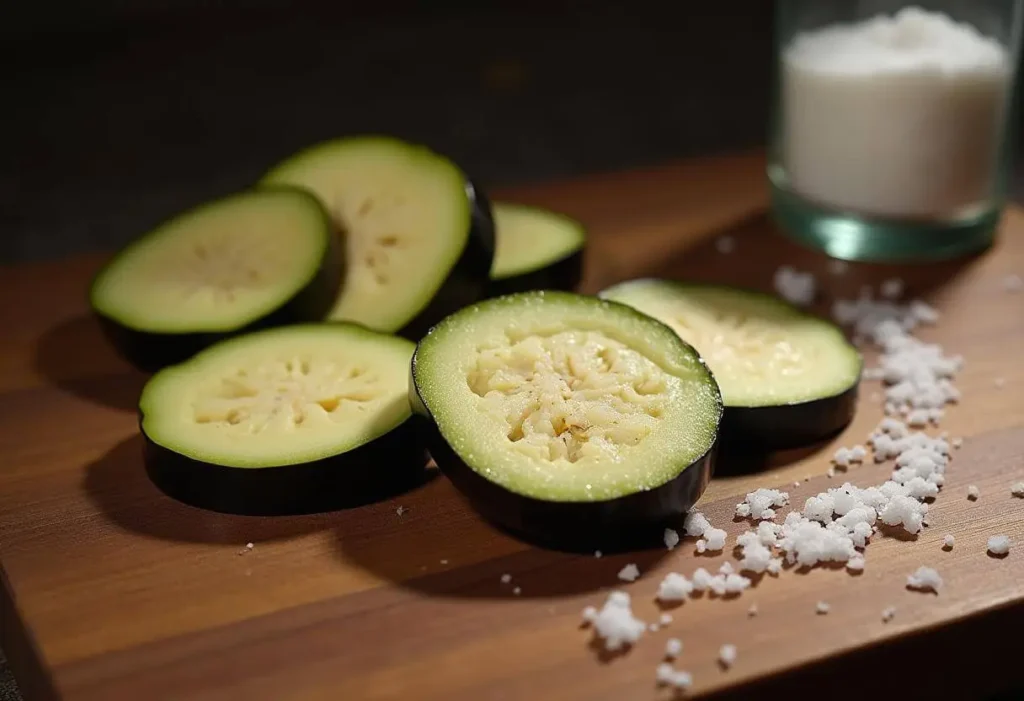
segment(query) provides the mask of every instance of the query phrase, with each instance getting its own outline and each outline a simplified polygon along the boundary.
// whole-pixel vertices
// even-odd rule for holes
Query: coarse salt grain
[[[720,647],[718,659],[722,666],[727,668],[732,666],[735,662],[737,658],[737,649],[735,645],[731,644],[725,644]]]
[[[659,601],[668,602],[679,601],[683,600],[693,592],[694,588],[694,584],[684,576],[674,572],[667,574],[660,584],[656,597]]]
[[[968,486],[967,491],[967,495],[968,499],[973,501],[978,499],[980,496],[980,490],[977,486],[972,484]]]
[[[1011,487],[1011,495],[1020,498],[1024,498],[1024,482],[1015,482]]]
[[[776,513],[775,509],[787,505],[789,501],[789,494],[776,489],[768,489],[762,488],[746,494],[744,501],[738,504],[736,508],[736,515],[742,518],[750,517],[754,521],[773,519]]]
[[[712,527],[707,529],[704,534],[704,539],[708,550],[713,551],[719,551],[723,549],[726,543],[727,537],[726,531],[722,529]]]
[[[754,617],[760,612],[756,603],[749,607],[747,612],[749,617]]]
[[[707,570],[701,567],[696,569],[693,573],[691,580],[693,591],[702,592],[707,590],[713,577]]]
[[[937,594],[943,585],[943,580],[935,569],[925,566],[921,566],[907,578],[907,588],[920,591],[933,591]]]
[[[666,657],[671,659],[676,657],[682,652],[683,646],[682,642],[677,638],[671,638],[666,642],[665,655]]]
[[[623,567],[618,573],[618,578],[623,581],[632,582],[639,578],[640,574],[639,568],[634,564],[630,563]]]
[[[698,554],[702,554],[706,552],[707,548],[707,542],[702,538],[697,541],[695,545],[695,549]]]
[[[602,553],[600,550],[596,550],[594,553],[594,557],[599,559],[600,558],[602,557]]]
[[[733,573],[726,575],[717,575],[724,578],[724,594],[738,594],[750,587],[752,583],[750,579],[738,574]]]
[[[865,567],[865,559],[861,556],[854,556],[847,561],[846,568],[851,572],[862,572]]]
[[[402,506],[398,506],[396,509],[396,515],[401,516],[407,511],[406,507]]]
[[[886,608],[882,612],[882,621],[886,623],[892,620],[896,613],[896,608],[891,606]]]
[[[677,531],[669,528],[664,529],[663,542],[668,550],[673,550],[680,541],[680,537]]]
[[[658,664],[656,671],[656,680],[659,685],[666,686],[670,686],[680,691],[687,691],[692,685],[692,675],[688,672],[674,670],[670,664],[666,663]]]
[[[816,614],[823,615],[829,613],[830,609],[830,605],[826,602],[820,600],[816,605]]]
[[[851,464],[852,460],[851,450],[845,447],[841,447],[833,454],[832,461],[837,467],[847,468]]]
[[[998,556],[1006,555],[1009,552],[1011,543],[1009,537],[1005,535],[997,535],[989,538],[987,544],[987,550],[990,554]]]
[[[816,290],[816,282],[813,274],[809,272],[799,272],[787,264],[778,268],[774,274],[773,281],[774,288],[781,298],[797,306],[805,306],[813,302]]]
[[[684,522],[684,532],[686,536],[697,537],[703,536],[706,530],[711,527],[710,523],[706,517],[700,512],[691,510],[686,516]]]
[[[594,629],[596,635],[604,641],[605,648],[610,651],[616,651],[625,646],[631,645],[638,641],[647,628],[646,623],[633,615],[631,608],[631,599],[627,592],[615,591],[610,593],[603,607],[588,618]]]
[[[737,537],[737,544],[741,549],[740,570],[761,573],[768,570],[773,560],[773,556],[770,547],[776,546],[781,528],[769,522],[761,522],[756,530],[748,531]]]
[[[761,543],[767,546],[774,546],[778,545],[778,539],[783,530],[783,527],[769,522],[761,522],[753,532]]]
[[[501,575],[500,579],[502,583],[506,584],[511,582],[512,578],[511,574],[506,573],[506,574]]]
[[[519,586],[515,586],[512,591],[513,595],[518,596],[521,594],[521,589]]]
[[[665,612],[660,615],[659,621],[662,626],[667,626],[672,622],[673,618],[671,614]]]

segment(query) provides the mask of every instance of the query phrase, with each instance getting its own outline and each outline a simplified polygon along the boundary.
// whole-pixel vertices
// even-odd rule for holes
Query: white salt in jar
[[[926,3],[909,7],[899,3],[814,0],[778,0],[776,105],[769,173],[775,197],[775,211],[784,229],[799,239],[840,258],[884,260],[943,258],[976,250],[990,243],[1003,205],[1010,109],[1014,94],[1022,8],[1019,0]]]

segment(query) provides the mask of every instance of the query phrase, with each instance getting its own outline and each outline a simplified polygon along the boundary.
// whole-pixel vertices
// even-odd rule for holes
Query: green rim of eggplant
[[[613,548],[660,538],[662,526],[677,522],[697,502],[713,473],[722,403],[716,382],[696,351],[664,325],[624,305],[562,291],[535,291],[508,295],[481,302],[447,317],[421,340],[412,359],[410,397],[418,427],[437,466],[487,520],[525,539],[561,549]]]
[[[200,205],[173,217],[119,251],[95,276],[89,289],[90,304],[105,336],[123,358],[143,371],[152,372],[184,360],[212,344],[237,335],[275,326],[320,320],[329,312],[341,283],[344,265],[343,253],[326,212],[315,198],[300,189],[280,187],[239,193]]]
[[[582,277],[586,232],[582,224],[562,214],[543,208],[507,202],[495,202],[493,206],[496,241],[496,250],[491,272],[490,297],[536,289],[573,291],[578,287]]]
[[[224,513],[260,515],[311,513],[350,507],[382,499],[415,486],[426,477],[426,450],[415,434],[408,399],[408,370],[414,346],[410,341],[345,323],[293,325],[259,332],[217,343],[185,362],[162,370],[149,379],[139,400],[139,423],[144,442],[145,468],[152,482],[168,495],[187,504]]]
[[[722,427],[723,441],[757,449],[794,448],[824,440],[842,431],[851,422],[856,410],[863,359],[838,326],[771,295],[744,288],[653,279],[638,279],[617,284],[599,293],[600,297],[626,304],[669,325],[700,352],[718,380],[725,405]]]
[[[263,184],[283,184],[304,188],[320,198],[345,242],[347,265],[345,279],[329,316],[330,320],[355,322],[379,331],[397,334],[415,341],[443,317],[485,296],[495,248],[494,225],[489,202],[484,194],[453,161],[425,147],[388,136],[362,135],[332,140],[306,148],[273,167],[262,179]]]

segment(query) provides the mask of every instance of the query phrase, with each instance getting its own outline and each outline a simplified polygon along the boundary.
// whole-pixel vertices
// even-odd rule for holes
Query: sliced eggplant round
[[[584,227],[578,222],[558,213],[542,208],[497,201],[493,206],[496,240],[496,251],[491,273],[490,295],[495,296],[534,289],[575,290],[581,280],[586,236]]]
[[[344,240],[347,251],[347,269],[344,282],[329,316],[332,320],[353,321],[374,329],[418,340],[428,328],[448,314],[485,296],[494,252],[494,228],[488,201],[453,162],[425,147],[382,136],[361,136],[335,140],[311,147],[278,164],[263,179],[263,183],[299,186],[315,194],[328,210]]]
[[[682,283],[651,278],[623,282],[599,293],[602,298],[624,303],[665,323],[699,351],[718,380],[725,405],[723,440],[754,447],[787,448],[813,443],[838,433],[852,420],[856,407],[863,358],[835,324],[806,312],[774,296],[750,290],[715,285]]]
[[[408,376],[414,345],[407,340],[375,332],[354,324],[340,323],[280,327],[231,339],[206,349],[184,363],[163,369],[147,382],[139,402],[141,432],[145,440],[145,467],[152,481],[167,494],[185,503],[220,512],[261,515],[323,511],[372,501],[413,485],[425,474],[426,454],[409,421]]]
[[[338,292],[343,271],[343,253],[325,210],[312,195],[294,188],[276,188],[237,194],[199,206],[176,217],[121,250],[95,277],[90,288],[90,301],[107,337],[124,357],[142,370],[152,371],[183,360],[211,344],[237,334],[271,326],[320,320],[327,314]]]
[[[470,306],[442,320],[418,345],[412,362],[411,402],[436,464],[487,519],[515,533],[556,547],[605,547],[662,536],[657,526],[680,518],[700,496],[711,477],[722,406],[718,386],[697,353],[666,326],[623,305],[566,292],[532,291],[499,297]]]

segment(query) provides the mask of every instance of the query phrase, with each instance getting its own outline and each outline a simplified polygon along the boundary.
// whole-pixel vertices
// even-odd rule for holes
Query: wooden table
[[[697,558],[691,546],[596,559],[535,549],[493,530],[470,512],[443,478],[386,503],[327,515],[272,519],[230,517],[186,507],[158,493],[143,474],[133,408],[143,377],[124,366],[104,343],[86,312],[85,285],[101,259],[91,257],[0,271],[0,561],[3,567],[2,645],[28,699],[132,699],[646,699],[665,695],[654,687],[654,671],[669,636],[680,636],[686,645],[679,664],[694,673],[695,692],[773,693],[786,685],[820,684],[830,698],[905,690],[906,698],[1002,685],[1022,678],[1015,636],[1024,614],[1024,500],[1010,498],[1009,484],[1024,478],[1020,346],[1024,339],[1021,299],[1000,287],[1004,274],[1024,271],[1024,212],[1009,211],[997,248],[974,260],[913,269],[854,266],[842,277],[827,274],[824,258],[789,245],[767,223],[763,165],[759,156],[736,156],[499,193],[526,202],[556,207],[582,220],[593,233],[584,286],[588,292],[639,273],[769,285],[773,271],[784,261],[818,271],[827,295],[847,294],[896,273],[944,312],[940,325],[923,334],[966,356],[962,405],[949,411],[943,428],[966,438],[924,532],[912,543],[882,537],[870,546],[863,576],[828,569],[767,579],[737,600],[691,600],[674,612],[675,622],[616,659],[600,659],[578,621],[582,607],[601,603],[623,564],[636,561],[644,575],[630,590],[639,616],[655,619],[653,594],[664,572],[717,566],[722,557]],[[829,486],[827,447],[777,457],[770,472],[721,476],[708,488],[700,508],[733,536],[746,527],[730,519],[734,503],[752,487],[786,485],[796,503]],[[861,442],[881,416],[869,382],[854,424],[833,444]],[[905,577],[921,564],[936,565],[947,583],[939,596],[906,591]],[[986,539],[1003,532],[1021,544],[1000,561],[985,555]],[[891,468],[884,465],[852,469],[848,478],[861,485],[880,482]],[[729,672],[715,665],[720,644],[736,643],[740,658]],[[711,243],[722,232],[736,237],[736,252],[722,256]],[[899,676],[905,660],[930,659],[925,666]],[[507,571],[522,590],[517,597],[499,579]],[[880,611],[891,605],[899,609],[894,620],[883,624]],[[957,536],[952,553],[939,548],[945,533]],[[965,499],[970,482],[981,487],[980,501]],[[831,603],[831,614],[815,615],[818,600]],[[748,619],[747,608],[756,601],[761,615]],[[886,669],[886,682],[865,676]]]

